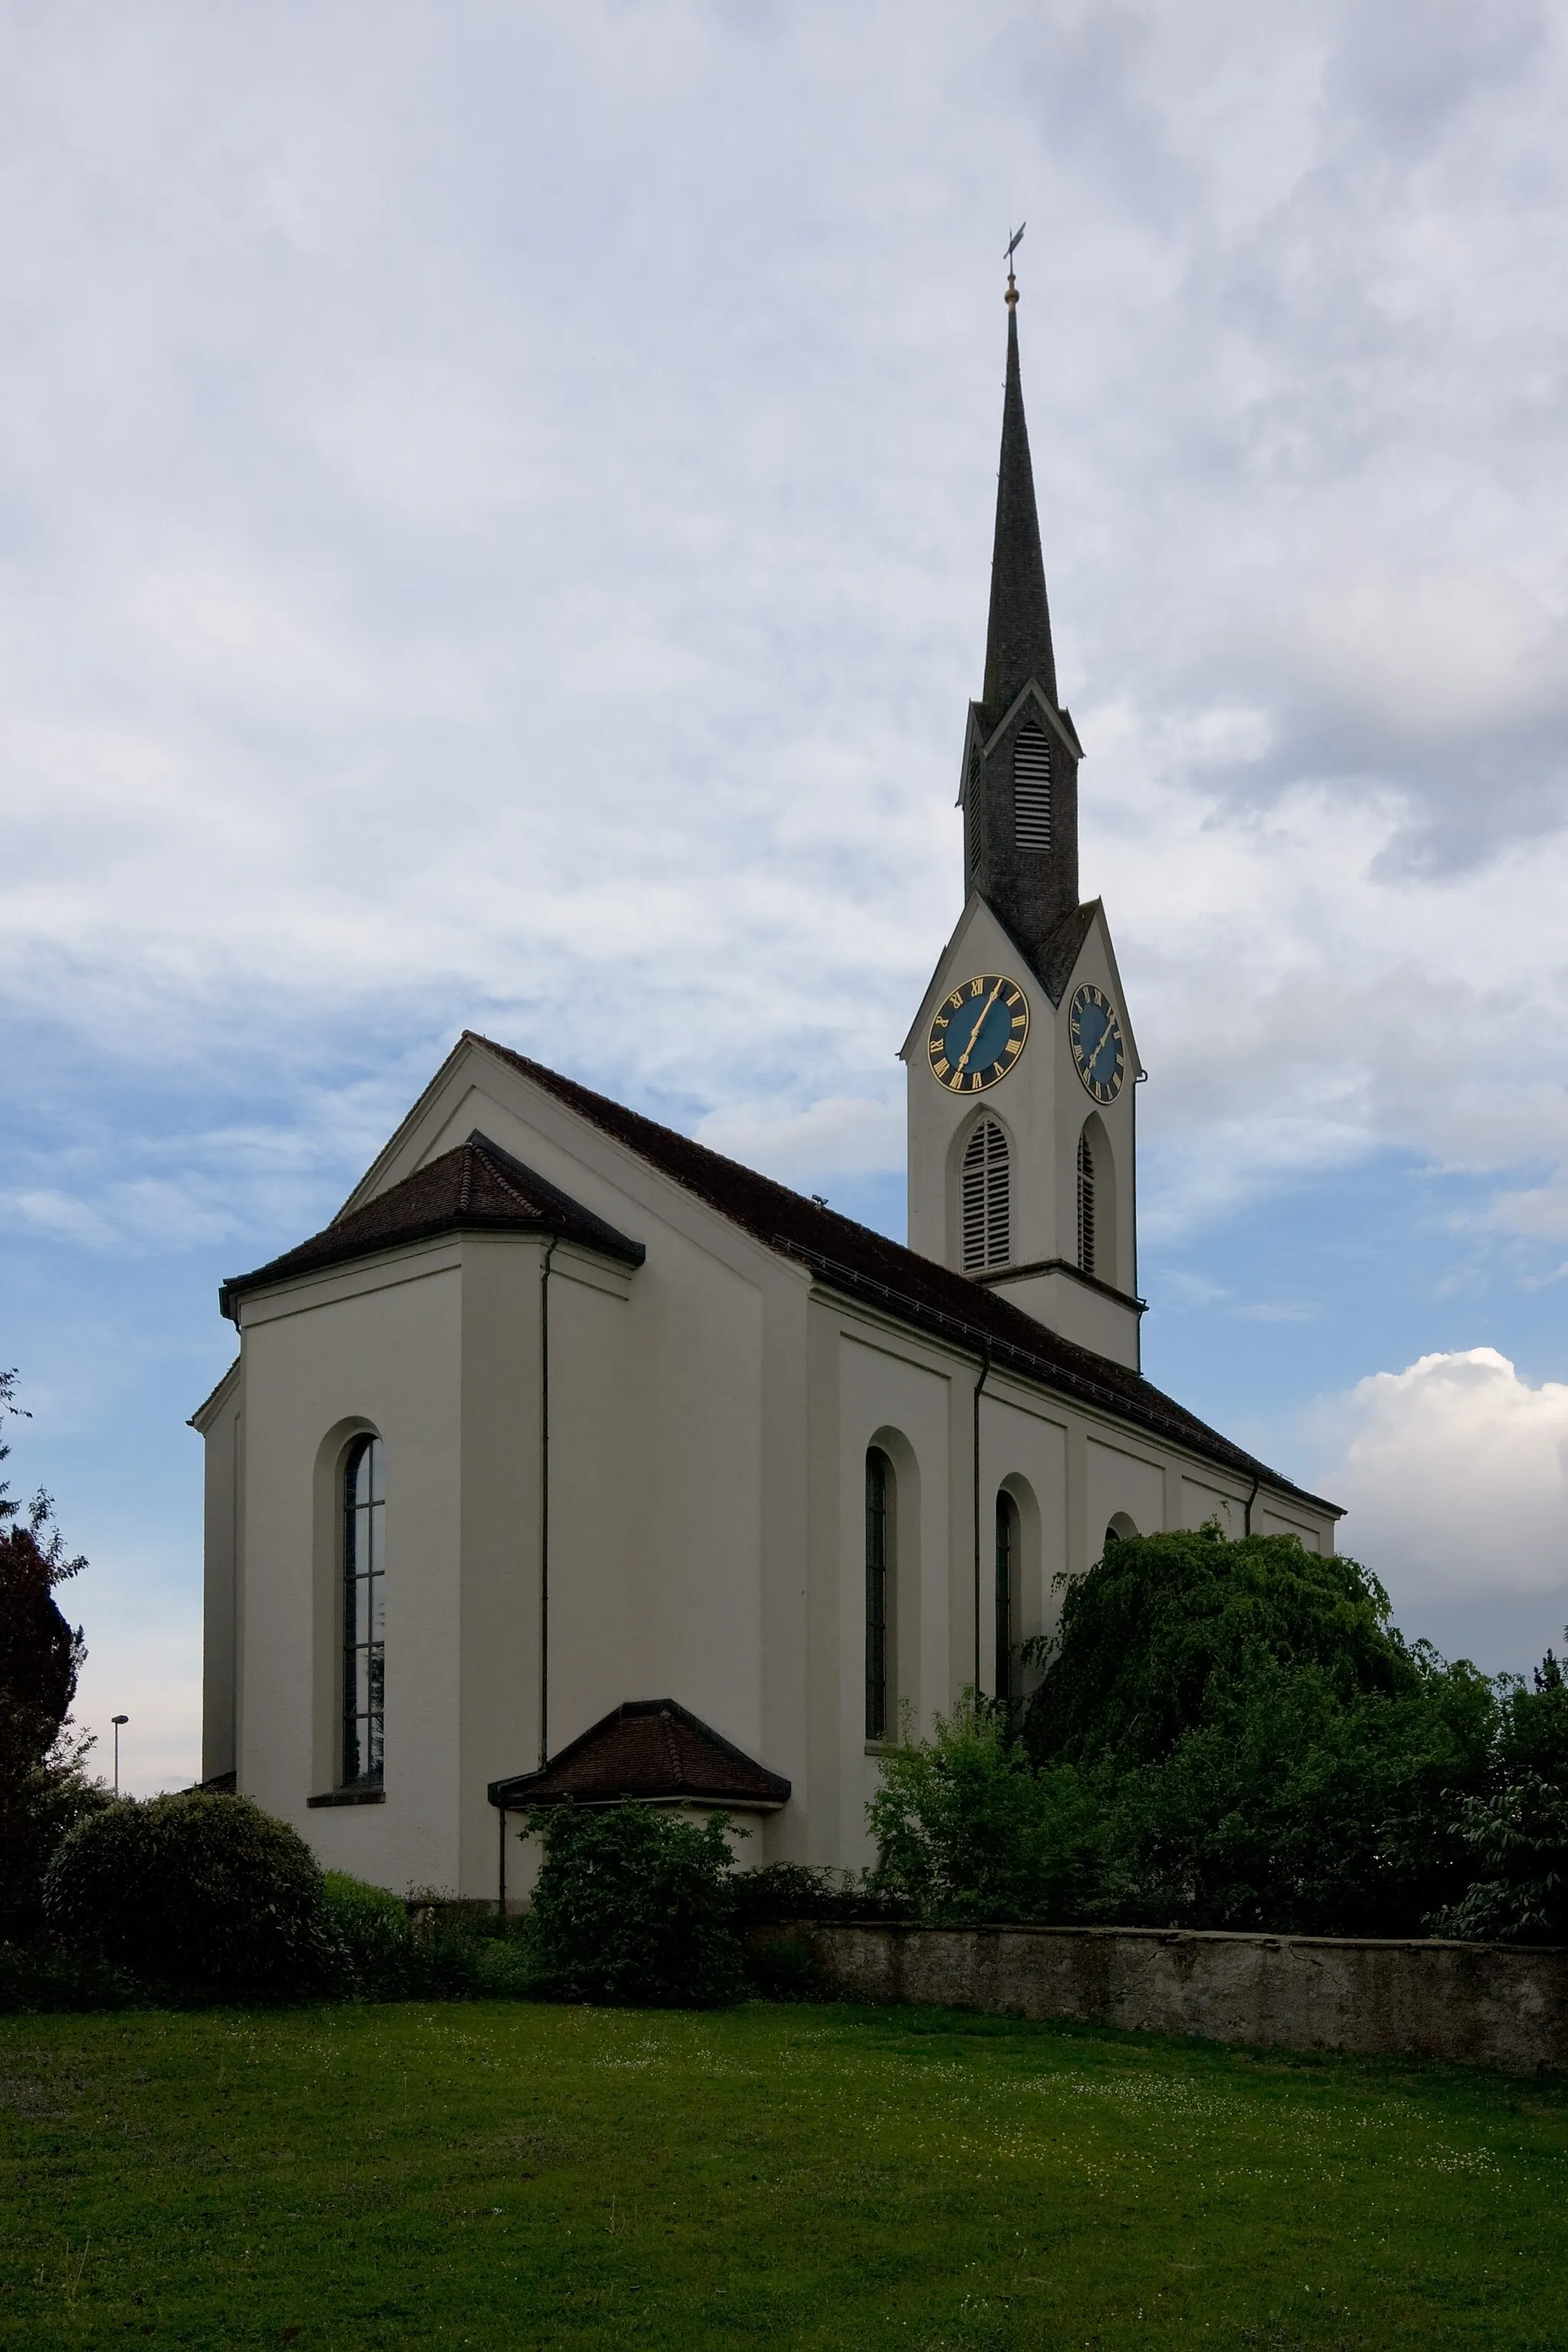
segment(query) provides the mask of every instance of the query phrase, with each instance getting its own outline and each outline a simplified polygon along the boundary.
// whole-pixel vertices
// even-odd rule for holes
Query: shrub
[[[1070,1764],[1038,1772],[1008,1728],[1005,1709],[969,1689],[927,1740],[907,1737],[881,1759],[881,1784],[867,1811],[880,1853],[872,1885],[931,1922],[1066,1920],[1084,1915],[1099,1885],[1104,1833],[1096,1794]]]
[[[1458,1902],[1432,1915],[1428,1924],[1435,1934],[1463,1938],[1555,1943],[1568,1942],[1568,1794],[1536,1772],[1528,1769],[1488,1799],[1469,1798],[1464,1803],[1458,1833],[1483,1875],[1471,1884]]]
[[[699,1828],[661,1809],[628,1801],[599,1810],[567,1805],[535,1809],[522,1832],[541,1835],[544,1850],[528,1924],[528,1943],[540,1990],[570,2000],[682,2007],[721,2005],[740,1997],[742,1980],[726,1816],[713,1814]]]
[[[383,1888],[340,1872],[325,1874],[323,1892],[326,1920],[331,1948],[334,1989],[345,1997],[374,2000],[453,2000],[529,1996],[535,1987],[524,1921],[500,1919],[487,1907],[460,1905],[442,1896],[400,1898]]]
[[[119,1966],[158,1982],[211,1991],[292,1992],[323,1989],[331,1977],[331,1952],[321,1871],[302,1838],[245,1797],[189,1792],[141,1801],[122,1801],[79,1822],[63,1840],[48,1867],[44,1888],[45,1915],[58,1932]]]
[[[737,1924],[742,1935],[756,1927],[801,1920],[851,1922],[886,1920],[908,1916],[909,1906],[873,1885],[868,1874],[843,1870],[820,1869],[795,1863],[780,1863],[737,1872],[732,1882]]]
[[[745,1957],[747,1979],[759,1994],[774,2000],[823,2000],[833,1997],[834,1987],[807,1935],[798,1932],[761,1933],[748,1946]]]
[[[407,1990],[414,1942],[405,1902],[384,1889],[342,1872],[327,1872],[322,1878],[322,1896],[326,1928],[332,1946],[332,1965],[339,1990],[351,1996],[381,1999],[396,1998]]]
[[[24,1946],[0,1943],[0,2014],[123,2009],[144,1995],[133,1979],[93,1953],[34,1940]]]

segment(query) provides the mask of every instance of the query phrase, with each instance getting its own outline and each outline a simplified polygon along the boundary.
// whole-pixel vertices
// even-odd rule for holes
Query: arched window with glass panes
[[[356,1440],[345,1460],[343,1477],[342,1708],[342,1784],[345,1787],[381,1787],[384,1773],[384,1487],[383,1445],[378,1436],[365,1435]]]
[[[1080,1271],[1092,1276],[1096,1274],[1095,1162],[1087,1126],[1080,1134],[1078,1155],[1078,1255]]]
[[[894,1475],[889,1456],[874,1446],[868,1451],[865,1465],[865,1732],[867,1739],[879,1740],[888,1738],[895,1711],[893,1668],[894,1528]]]
[[[964,1147],[960,1173],[960,1214],[962,1265],[965,1273],[976,1273],[1008,1265],[1011,1255],[1010,1152],[1006,1135],[998,1122],[987,1117],[977,1124]]]
[[[1010,1707],[1016,1706],[1020,1695],[1018,1643],[1020,1526],[1019,1507],[1013,1495],[1005,1488],[998,1491],[995,1502],[994,1669],[994,1696]]]
[[[1014,819],[1015,846],[1020,852],[1043,853],[1050,850],[1052,824],[1050,747],[1044,730],[1032,720],[1020,730],[1014,744]]]

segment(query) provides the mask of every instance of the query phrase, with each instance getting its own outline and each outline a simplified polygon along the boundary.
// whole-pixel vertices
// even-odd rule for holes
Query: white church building
[[[1062,1577],[1085,1571],[1112,1537],[1220,1522],[1331,1549],[1338,1511],[1255,1460],[1140,1377],[1135,1107],[1139,1055],[1102,904],[1078,897],[1078,735],[1058,692],[1009,281],[1007,364],[985,673],[963,745],[965,902],[907,1034],[909,1244],[906,1248],[485,1036],[467,1032],[326,1230],[221,1290],[239,1357],[194,1420],[206,1444],[204,1773],[298,1826],[325,1864],[388,1885],[494,1896],[510,1811],[563,1795],[726,1806],[754,1833],[742,1858],[858,1866],[871,1856],[864,1819],[885,1742],[949,1706],[965,1685],[1020,1696],[1020,1645],[1055,1622]]]

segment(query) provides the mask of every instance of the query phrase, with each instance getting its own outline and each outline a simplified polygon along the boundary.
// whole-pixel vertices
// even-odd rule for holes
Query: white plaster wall
[[[242,1727],[237,1785],[306,1835],[324,1863],[400,1890],[410,1885],[458,1887],[458,1814],[460,1279],[455,1250],[408,1253],[403,1279],[356,1289],[352,1281],[319,1282],[247,1307],[244,1318],[246,1549],[242,1610]],[[322,1678],[335,1675],[337,1657],[318,1654],[315,1541],[316,1466],[324,1436],[345,1420],[359,1419],[379,1430],[385,1448],[387,1748],[384,1804],[311,1811],[306,1800],[331,1780],[329,1759],[317,1757],[316,1707]]]
[[[987,1112],[1004,1125],[1013,1150],[1013,1257],[1019,1265],[1077,1257],[1077,1150],[1085,1119],[1099,1115],[1113,1162],[1113,1262],[1098,1267],[1101,1277],[1131,1296],[1136,1290],[1134,1075],[1139,1061],[1107,928],[1099,915],[1087,936],[1058,1009],[1055,1008],[984,902],[973,897],[936,969],[908,1044],[909,1235],[911,1248],[960,1271],[956,1165],[973,1123]],[[1024,988],[1030,1006],[1029,1041],[1008,1076],[981,1096],[955,1096],[931,1077],[924,1043],[931,1018],[947,992],[985,971],[1009,974]],[[1098,1107],[1084,1089],[1072,1062],[1068,1010],[1073,991],[1085,981],[1101,987],[1117,1006],[1126,1043],[1126,1081],[1114,1103]],[[1079,1312],[1078,1303],[1042,1291],[1018,1302],[1053,1328],[1067,1328],[1055,1316]],[[1136,1331],[1120,1335],[1118,1360],[1136,1360]]]
[[[1140,1363],[1139,1317],[1134,1309],[1077,1278],[1067,1269],[1058,1268],[1020,1280],[986,1285],[1056,1333],[1136,1371]]]
[[[205,1780],[229,1772],[236,1767],[238,1576],[241,1500],[243,1390],[237,1363],[194,1420],[204,1441],[204,1639],[202,1776]]]
[[[845,1866],[858,1867],[874,1858],[865,1826],[865,1807],[879,1783],[878,1768],[865,1737],[865,1459],[873,1441],[880,1442],[893,1461],[897,1484],[895,1536],[897,1704],[920,1736],[929,1732],[934,1713],[949,1706],[965,1672],[956,1674],[951,1648],[953,1500],[950,1471],[956,1396],[953,1378],[918,1349],[901,1348],[896,1336],[843,1328],[837,1351],[839,1503],[837,1536],[836,1636],[844,1669],[838,1683],[837,1745],[843,1762],[837,1841]],[[911,1509],[911,1463],[918,1493]]]
[[[1243,1524],[1242,1506],[1229,1495],[1193,1475],[1185,1475],[1181,1478],[1181,1515],[1178,1524],[1184,1528],[1196,1530],[1212,1519],[1216,1519],[1228,1535],[1240,1535]]]
[[[1005,1483],[1019,1503],[1021,1545],[1018,1640],[1025,1641],[1055,1629],[1062,1597],[1054,1581],[1068,1567],[1068,1455],[1066,1414],[1026,1401],[1023,1392],[997,1395],[986,1392],[981,1402],[981,1496],[982,1590],[981,1687],[991,1692],[995,1680],[994,1544],[996,1496]]]
[[[1326,1530],[1304,1513],[1298,1516],[1289,1513],[1281,1503],[1263,1503],[1253,1508],[1253,1532],[1259,1534],[1286,1534],[1297,1536],[1308,1550],[1325,1551],[1333,1549],[1332,1529]]]
[[[1086,1569],[1100,1557],[1106,1527],[1120,1512],[1128,1515],[1142,1536],[1164,1529],[1165,1485],[1163,1457],[1158,1448],[1135,1454],[1090,1437],[1086,1447],[1087,1504],[1085,1528],[1088,1553],[1079,1565]]]
[[[996,1117],[1007,1133],[1012,1151],[1013,1253],[1019,1263],[1056,1255],[1056,1017],[1048,999],[987,906],[977,897],[971,899],[934,975],[908,1048],[909,1245],[938,1262],[961,1269],[956,1200],[956,1166],[969,1132],[982,1115]],[[1008,1076],[979,1097],[955,1096],[932,1077],[925,1046],[930,1019],[944,996],[963,982],[987,971],[1010,975],[1024,989],[1030,1008],[1030,1027],[1025,1049]]]

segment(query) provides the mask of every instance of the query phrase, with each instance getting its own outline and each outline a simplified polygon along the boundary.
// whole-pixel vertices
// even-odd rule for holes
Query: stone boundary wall
[[[1251,2044],[1383,2056],[1409,2055],[1521,2072],[1568,2067],[1568,1948],[1518,1948],[1438,1940],[1378,1941],[1185,1931],[1005,1927],[943,1929],[898,1925],[803,1923],[757,1933],[757,1940],[780,1933],[809,1943],[823,1974],[840,1995],[855,2000],[965,2008],[1033,2019],[1066,2018],[1136,2030]]]

